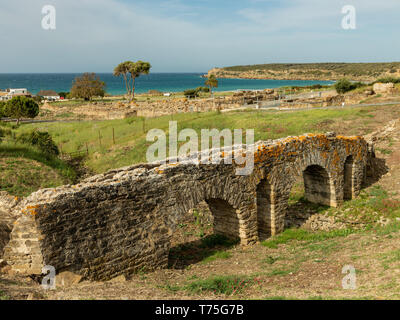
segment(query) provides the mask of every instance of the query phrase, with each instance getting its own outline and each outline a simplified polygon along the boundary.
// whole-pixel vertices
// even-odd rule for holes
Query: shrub
[[[36,147],[44,153],[50,155],[59,155],[59,150],[57,146],[48,132],[43,132],[35,130],[21,134],[17,137],[17,141],[26,144],[31,145]]]
[[[0,118],[5,117],[5,109],[4,111],[5,106],[5,102],[1,101],[0,102]]]
[[[196,91],[205,93],[209,93],[210,92],[210,88],[206,87],[201,87],[201,86],[197,88],[196,87]]]
[[[351,91],[360,87],[362,87],[366,85],[360,82],[350,82],[349,80],[345,79],[341,79],[335,84],[335,88],[336,90],[339,94],[343,94],[347,92]]]
[[[185,90],[184,93],[185,96],[190,99],[193,98],[198,97],[199,95],[199,91],[198,93],[197,89],[187,89],[189,90]]]
[[[59,92],[59,94],[58,92],[59,96],[65,99],[69,94],[69,92]]]
[[[24,117],[31,118],[35,118],[39,113],[39,106],[33,99],[21,96],[14,97],[6,103],[3,109],[4,115],[8,117],[13,117],[17,119],[17,124],[19,124],[20,119]]]
[[[400,83],[400,78],[388,77],[384,77],[386,78],[381,78],[375,81],[374,84],[377,83]]]

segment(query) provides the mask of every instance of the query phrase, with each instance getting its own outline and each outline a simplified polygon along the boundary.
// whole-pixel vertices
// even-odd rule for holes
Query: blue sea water
[[[60,73],[42,74],[36,73],[34,74],[0,74],[0,89],[15,88],[27,88],[31,93],[35,94],[41,90],[53,90],[57,92],[66,92],[70,91],[74,78],[82,74]],[[204,73],[152,73],[137,78],[136,83],[136,93],[144,93],[150,90],[158,90],[164,92],[179,92],[200,86],[204,86],[205,79],[201,77]],[[333,82],[323,81],[282,80],[260,80],[238,79],[219,79],[219,86],[215,91],[228,91],[242,89],[258,89],[275,88],[285,86],[306,86],[316,84],[330,84]],[[106,92],[113,95],[125,94],[125,86],[122,78],[115,77],[110,73],[98,73],[99,78],[106,83]]]

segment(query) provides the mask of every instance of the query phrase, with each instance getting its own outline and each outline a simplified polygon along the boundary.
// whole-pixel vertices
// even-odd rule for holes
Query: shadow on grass
[[[169,260],[169,268],[174,269],[184,269],[189,266],[204,261],[210,261],[220,258],[229,258],[230,256],[228,253],[224,254],[224,250],[231,248],[240,242],[238,239],[229,239],[221,235],[211,235],[201,239],[176,246],[170,249]]]
[[[331,207],[319,204],[312,203],[308,201],[302,196],[294,202],[288,205],[287,213],[285,217],[285,228],[289,228],[296,227],[298,228],[303,226],[310,217],[314,215],[323,213]]]

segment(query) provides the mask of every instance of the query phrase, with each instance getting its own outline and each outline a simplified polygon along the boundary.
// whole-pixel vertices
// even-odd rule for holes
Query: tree
[[[69,92],[59,92],[58,95],[63,98],[66,99],[66,98],[69,94]]]
[[[39,113],[39,106],[33,99],[22,96],[17,96],[8,101],[3,109],[4,115],[8,117],[12,117],[17,119],[17,126],[19,123],[21,118],[25,117],[28,118],[35,118]]]
[[[213,95],[212,87],[213,88],[217,88],[218,86],[218,79],[214,76],[216,75],[210,75],[205,82],[205,85],[209,87],[210,89],[211,94]]]
[[[5,109],[4,111],[5,105],[6,103],[4,101],[0,101],[0,118],[5,117]]]
[[[51,136],[48,132],[42,132],[35,129],[33,131],[22,133],[17,137],[17,141],[26,144],[34,146],[40,149],[44,153],[48,155],[52,155],[56,156],[59,155],[59,150],[57,146]]]
[[[151,67],[150,63],[141,61],[134,62],[130,61],[126,61],[119,64],[114,70],[114,76],[118,77],[122,75],[126,86],[127,94],[129,98],[129,101],[132,101],[134,99],[135,91],[135,81],[140,75],[145,74],[149,74]]]
[[[365,84],[358,82],[353,83],[346,79],[341,79],[335,84],[335,88],[336,90],[339,94],[343,94],[345,93],[361,87],[365,86]]]
[[[80,77],[76,77],[73,83],[71,90],[71,97],[84,99],[86,101],[90,101],[93,97],[97,96],[104,97],[105,93],[105,82],[101,81],[99,77],[94,73],[85,73]]]

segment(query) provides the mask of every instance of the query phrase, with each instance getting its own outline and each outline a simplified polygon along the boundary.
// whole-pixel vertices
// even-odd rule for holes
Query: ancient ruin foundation
[[[241,245],[250,245],[283,231],[289,196],[297,175],[303,175],[307,200],[325,205],[338,206],[346,199],[350,199],[358,194],[361,188],[369,158],[373,155],[367,142],[361,137],[341,137],[334,134],[318,135],[308,134],[303,136],[263,142],[248,147],[247,152],[254,152],[255,168],[249,176],[236,176],[236,164],[196,165],[185,160],[177,165],[153,164],[138,165],[110,171],[90,178],[77,185],[41,190],[34,193],[9,209],[15,219],[9,241],[4,250],[4,259],[9,263],[14,271],[26,274],[39,274],[44,265],[52,265],[57,272],[72,271],[92,280],[107,280],[122,274],[128,275],[143,269],[152,270],[167,267],[171,236],[184,214],[203,201],[207,202],[214,217],[214,232],[230,237],[240,238]]]

